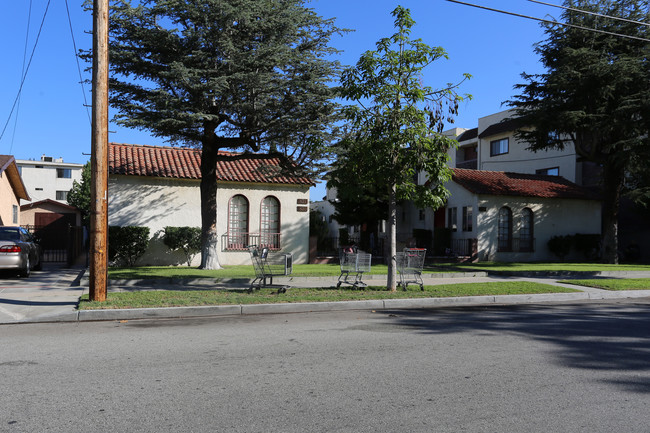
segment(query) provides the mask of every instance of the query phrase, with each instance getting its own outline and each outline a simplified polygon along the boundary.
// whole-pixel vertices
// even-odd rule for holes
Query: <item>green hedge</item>
[[[130,226],[109,226],[108,235],[108,259],[113,262],[127,265],[125,266],[134,267],[135,263],[145,252],[149,244],[149,233],[150,231],[148,227]]]

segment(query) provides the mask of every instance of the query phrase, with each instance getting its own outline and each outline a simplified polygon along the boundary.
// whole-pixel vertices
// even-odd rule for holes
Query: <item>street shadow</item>
[[[53,302],[35,301],[31,301],[8,299],[0,298],[0,304],[12,305],[35,306],[75,306],[79,303],[75,301],[63,302]]]
[[[376,312],[391,319],[392,323],[426,334],[449,334],[467,332],[485,333],[486,337],[493,333],[505,333],[522,336],[552,345],[558,349],[555,354],[556,364],[564,367],[595,370],[646,373],[650,372],[650,310],[647,303],[639,302],[609,305],[572,304],[559,306],[541,305],[528,305],[481,307],[464,307],[439,309],[380,311]],[[640,376],[633,382],[622,380],[611,383],[637,393],[650,393],[650,376]]]

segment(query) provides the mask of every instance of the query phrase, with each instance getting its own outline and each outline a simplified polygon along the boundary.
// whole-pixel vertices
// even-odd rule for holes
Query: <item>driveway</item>
[[[79,267],[65,268],[52,264],[45,264],[42,271],[33,271],[29,278],[22,278],[6,273],[0,274],[0,324],[14,323],[26,320],[35,321],[47,321],[55,317],[59,317],[68,313],[73,314],[84,288],[73,284],[84,268]]]

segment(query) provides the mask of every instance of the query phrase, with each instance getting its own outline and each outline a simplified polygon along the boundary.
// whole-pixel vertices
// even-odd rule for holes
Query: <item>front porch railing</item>
[[[222,235],[222,245],[224,250],[233,251],[248,251],[248,245],[256,245],[261,248],[266,247],[272,250],[281,250],[281,233],[259,233],[237,232],[229,232]]]

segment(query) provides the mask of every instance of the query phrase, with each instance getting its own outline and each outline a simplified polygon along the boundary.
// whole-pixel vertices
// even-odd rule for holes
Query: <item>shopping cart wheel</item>
[[[278,289],[278,294],[285,293],[286,293],[286,288],[284,287],[282,287]]]
[[[337,289],[340,288],[341,284],[341,282],[338,282],[336,287]]]
[[[420,284],[420,287],[421,291],[424,291],[423,284]]]

